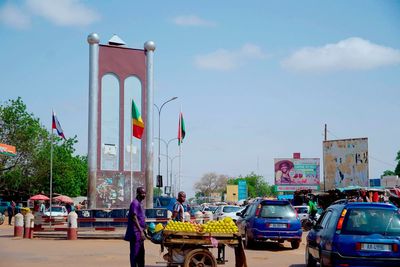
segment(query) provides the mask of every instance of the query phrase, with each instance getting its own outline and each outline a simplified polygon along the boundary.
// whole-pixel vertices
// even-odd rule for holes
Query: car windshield
[[[223,212],[226,213],[236,212],[240,210],[241,208],[242,207],[234,206],[226,206],[224,207],[223,208]]]
[[[201,207],[197,206],[193,207],[191,207],[190,212],[191,213],[193,214],[198,211],[201,211]]]
[[[260,213],[260,217],[265,218],[292,218],[296,216],[294,211],[292,207],[289,205],[277,205],[265,204],[267,205],[263,205]]]
[[[342,232],[340,233],[344,234],[365,235],[380,233],[378,234],[393,236],[400,236],[400,215],[398,211],[396,211],[385,209],[350,209],[346,214],[343,225]]]
[[[53,212],[62,212],[62,207],[52,207],[51,210]]]
[[[213,212],[219,207],[217,206],[207,206],[209,207],[205,207],[203,211],[209,211]]]

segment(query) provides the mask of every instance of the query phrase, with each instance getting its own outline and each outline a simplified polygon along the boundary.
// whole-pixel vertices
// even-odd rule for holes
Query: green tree
[[[73,197],[87,194],[87,156],[73,156],[75,150],[73,146],[77,143],[76,137],[67,139],[65,141],[58,137],[54,136],[53,145],[53,192]],[[45,147],[37,154],[34,164],[35,164],[35,172],[33,175],[36,179],[40,181],[42,186],[39,191],[49,192],[50,184],[50,168],[51,146],[51,140],[48,140]]]
[[[0,155],[0,187],[7,193],[20,193],[24,192],[28,194],[33,191],[33,185],[38,185],[37,181],[33,179],[32,174],[34,171],[33,161],[38,151],[40,151],[48,135],[47,131],[40,125],[39,119],[35,118],[32,114],[27,112],[26,106],[19,97],[15,100],[10,100],[0,107],[0,140],[4,143],[15,146],[17,153],[15,157]]]
[[[236,179],[230,179],[228,180],[228,184],[232,184],[236,185],[238,184],[240,180],[245,180],[248,188],[248,196],[252,198],[256,197],[267,196],[273,196],[276,194],[273,190],[273,186],[271,186],[265,181],[263,177],[252,172],[248,175],[244,177],[240,177]]]
[[[10,100],[0,107],[0,140],[7,144],[16,146],[17,154],[15,157],[11,157],[0,155],[0,187],[3,191],[2,194],[8,194],[18,198],[25,198],[31,195],[41,192],[49,193],[51,136],[45,128],[40,123],[39,119],[29,112],[20,97],[15,100]],[[87,157],[72,155],[75,151],[73,147],[77,142],[76,137],[63,140],[54,135],[53,148],[53,192],[68,195],[73,197],[79,195],[86,195],[87,185]]]
[[[400,176],[400,151],[398,151],[397,154],[396,158],[397,164],[394,171],[390,170],[385,170],[382,175],[383,176],[388,176],[395,175]]]
[[[394,171],[395,175],[396,175],[400,176],[400,151],[398,151],[396,159],[397,163],[398,162],[396,167]]]
[[[199,182],[195,183],[194,188],[197,192],[201,193],[204,196],[208,197],[213,193],[218,193],[222,194],[226,189],[226,185],[228,180],[228,176],[224,175],[219,175],[213,172],[211,172],[203,175],[203,176]]]
[[[391,170],[385,170],[382,175],[383,176],[390,176],[395,175],[395,172]]]
[[[163,192],[163,191],[162,189],[158,187],[154,187],[153,190],[153,195],[154,197],[159,196],[161,196]]]

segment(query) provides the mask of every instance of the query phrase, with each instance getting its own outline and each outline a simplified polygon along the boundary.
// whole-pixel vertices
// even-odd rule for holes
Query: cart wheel
[[[215,259],[213,255],[209,250],[205,249],[195,249],[191,251],[185,256],[185,260],[183,266],[184,267],[216,267],[217,265],[216,259]]]

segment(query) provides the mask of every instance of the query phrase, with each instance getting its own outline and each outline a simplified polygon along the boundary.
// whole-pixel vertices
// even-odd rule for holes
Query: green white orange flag
[[[185,125],[182,112],[181,111],[179,117],[178,134],[178,145],[180,145],[182,143],[185,136]]]
[[[143,134],[144,128],[144,124],[141,116],[140,113],[133,100],[132,101],[132,135],[137,138],[140,139],[141,139]]]
[[[5,144],[0,144],[0,154],[11,156],[16,156],[16,150],[15,146],[13,146]]]

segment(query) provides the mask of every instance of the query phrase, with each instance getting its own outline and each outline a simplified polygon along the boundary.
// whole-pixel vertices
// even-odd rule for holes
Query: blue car
[[[291,242],[291,247],[296,250],[300,244],[302,236],[302,229],[300,220],[292,206],[288,201],[282,200],[266,200],[260,199],[250,204],[241,212],[236,214],[239,216],[237,223],[240,232],[245,238],[244,244],[246,248],[250,248],[258,242],[271,241],[277,241],[281,243],[285,241]]]
[[[315,226],[308,234],[305,254],[306,266],[311,267],[316,266],[317,262],[322,266],[400,266],[400,217],[399,210],[391,204],[379,203],[345,202],[332,205],[323,213]]]

